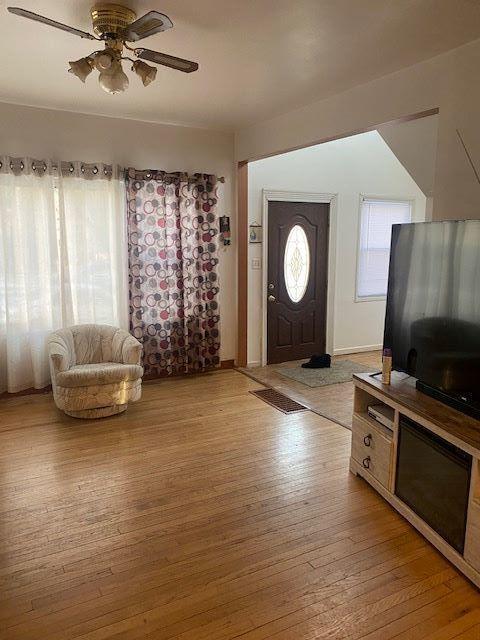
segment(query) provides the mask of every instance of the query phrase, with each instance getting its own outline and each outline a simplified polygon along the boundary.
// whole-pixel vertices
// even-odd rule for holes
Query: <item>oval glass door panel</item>
[[[296,303],[302,299],[305,293],[308,284],[310,268],[310,252],[308,240],[304,230],[300,225],[294,225],[290,231],[286,242],[284,258],[284,276],[287,292],[291,300]]]

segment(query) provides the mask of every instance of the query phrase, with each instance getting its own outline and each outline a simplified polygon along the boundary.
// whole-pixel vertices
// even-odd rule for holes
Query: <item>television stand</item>
[[[354,408],[352,428],[352,445],[350,463],[351,472],[363,478],[471,581],[480,588],[480,422],[446,405],[416,389],[413,379],[407,379],[393,372],[391,385],[387,385],[368,374],[354,374]],[[400,427],[406,420],[445,442],[471,457],[471,469],[468,473],[466,488],[466,519],[464,544],[461,553],[456,549],[418,514],[421,509],[414,510],[396,494],[397,466],[400,451],[399,442]],[[379,422],[367,413],[368,406],[373,404],[384,404],[393,411],[393,423],[390,428]],[[434,486],[429,489],[433,500],[442,500],[441,489],[436,495]]]
[[[445,404],[450,406],[457,410],[478,420],[480,420],[480,405],[477,403],[462,399],[461,394],[455,395],[448,394],[435,387],[433,387],[417,379],[416,386],[417,390],[438,400]]]

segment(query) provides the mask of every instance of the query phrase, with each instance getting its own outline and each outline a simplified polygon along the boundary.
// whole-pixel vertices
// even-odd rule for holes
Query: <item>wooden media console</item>
[[[422,393],[415,388],[414,380],[393,372],[391,385],[383,385],[381,380],[368,374],[354,374],[355,391],[350,468],[351,472],[363,478],[463,573],[480,588],[480,422]],[[467,482],[465,536],[460,552],[418,514],[422,509],[414,509],[397,495],[397,487],[400,432],[404,433],[403,425],[408,422],[450,448],[454,448],[469,461]],[[368,414],[368,407],[375,404],[389,406],[392,418],[391,428],[383,425]],[[435,489],[429,486],[421,500],[441,503],[443,496],[435,494]]]

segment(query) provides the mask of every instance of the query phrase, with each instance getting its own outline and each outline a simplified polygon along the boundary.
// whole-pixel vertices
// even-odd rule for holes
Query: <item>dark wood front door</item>
[[[329,205],[322,203],[310,203],[270,201],[268,205],[268,275],[266,296],[267,300],[267,360],[269,364],[305,358],[326,352],[326,329],[329,219]]]

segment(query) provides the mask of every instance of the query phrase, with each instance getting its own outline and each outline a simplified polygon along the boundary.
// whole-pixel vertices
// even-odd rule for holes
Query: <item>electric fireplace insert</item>
[[[395,493],[405,503],[447,542],[463,555],[464,546],[472,460],[471,456],[404,416],[400,416],[400,422]]]

